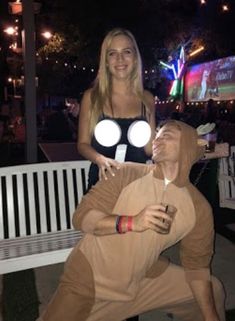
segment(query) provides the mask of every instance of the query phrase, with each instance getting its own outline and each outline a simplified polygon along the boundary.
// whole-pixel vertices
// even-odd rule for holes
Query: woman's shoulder
[[[91,88],[89,88],[85,90],[83,94],[83,99],[91,99],[92,90],[94,89]]]
[[[153,94],[149,91],[150,90],[144,89],[143,93],[145,97],[145,98],[154,99],[154,98]]]
[[[87,109],[87,108],[89,109],[91,104],[92,90],[92,88],[88,88],[90,89],[85,90],[82,97],[81,103],[81,107],[83,110],[83,108]]]
[[[143,93],[144,97],[144,98],[148,104],[149,107],[152,108],[154,107],[155,103],[155,99],[153,95],[150,91],[146,90],[145,89]]]

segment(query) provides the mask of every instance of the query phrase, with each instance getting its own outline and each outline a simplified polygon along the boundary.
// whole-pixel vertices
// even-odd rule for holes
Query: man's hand
[[[144,208],[140,213],[133,217],[133,224],[132,231],[137,232],[142,232],[148,229],[150,229],[156,232],[163,233],[167,228],[168,230],[168,224],[172,222],[172,218],[167,214],[165,212],[165,206],[159,204],[157,205],[150,205]]]
[[[212,286],[211,282],[207,281],[199,280],[195,280],[190,282],[190,286],[194,295],[195,298],[198,303],[204,317],[204,321],[221,321],[216,310],[213,293]]]

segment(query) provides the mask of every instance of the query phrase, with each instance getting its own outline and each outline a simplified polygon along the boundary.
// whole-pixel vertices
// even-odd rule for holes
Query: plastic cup
[[[216,132],[213,132],[206,134],[204,137],[207,141],[208,142],[206,148],[206,152],[213,152],[215,151],[215,147],[217,139],[217,134]]]
[[[165,208],[165,211],[164,212],[168,214],[172,219],[172,221],[171,222],[165,222],[164,218],[163,221],[165,223],[166,223],[166,228],[161,230],[160,234],[169,234],[171,229],[171,226],[176,214],[177,210],[177,208],[173,205],[165,203],[161,203],[161,206],[162,204]]]

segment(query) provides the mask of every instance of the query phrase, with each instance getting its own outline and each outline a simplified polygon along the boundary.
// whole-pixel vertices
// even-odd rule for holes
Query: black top
[[[120,144],[126,144],[127,146],[125,161],[131,161],[135,162],[144,163],[149,159],[145,152],[144,147],[141,148],[133,146],[129,143],[127,135],[129,127],[131,126],[131,124],[138,120],[143,120],[147,121],[146,114],[145,106],[143,106],[141,115],[136,117],[130,118],[115,118],[102,114],[99,121],[106,119],[114,120],[121,128],[121,137],[119,142],[113,146],[107,147],[100,145],[96,139],[93,134],[91,142],[91,146],[99,153],[109,158],[114,159],[117,146]],[[98,166],[92,162],[89,173],[89,178],[88,182],[89,188],[93,185],[98,181]]]

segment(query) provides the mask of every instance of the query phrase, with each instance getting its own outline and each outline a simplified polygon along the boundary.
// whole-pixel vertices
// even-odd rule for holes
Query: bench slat
[[[13,215],[8,215],[8,229],[9,235],[10,237],[14,237],[16,236],[16,232],[15,225],[16,224],[15,219],[15,210],[14,205],[13,192],[12,177],[10,176],[11,177],[6,177],[6,183],[7,187],[6,191],[7,195],[7,213],[13,213]]]
[[[39,219],[41,231],[41,233],[44,233],[48,231],[47,226],[47,221],[46,217],[47,215],[46,208],[45,193],[44,180],[44,176],[43,171],[41,171],[37,173],[38,191],[38,195],[39,195],[38,199],[39,205]]]
[[[23,236],[27,235],[26,234],[26,225],[25,206],[24,195],[23,182],[23,174],[21,173],[16,173],[18,174],[13,173],[14,176],[15,174],[16,180],[17,191],[18,201],[18,206],[20,219],[19,222],[20,235]]]
[[[79,200],[78,199],[79,203],[83,195],[83,188],[82,184],[77,184],[77,189]],[[76,170],[76,182],[78,182],[82,181],[82,172],[78,170]]]
[[[72,249],[82,237],[82,233],[78,231],[69,230],[71,231],[56,233],[52,233],[42,234],[36,237],[28,236],[30,237],[20,238],[16,243],[16,239],[12,240],[10,239],[6,240],[1,244],[0,249],[0,274],[32,268],[39,266],[43,266],[57,263],[64,262],[67,256]]]
[[[67,185],[72,187],[68,189],[67,188],[68,206],[68,215],[69,223],[73,222],[72,221],[73,211],[76,206],[75,197],[75,192],[73,180],[73,170],[71,169],[69,169],[66,171],[67,175]],[[71,226],[70,224],[69,229]]]
[[[2,188],[2,181],[0,178],[0,206],[1,204],[0,209],[0,239],[3,239],[4,237],[4,227],[3,223],[4,225],[3,218],[3,200],[2,191],[3,193]]]
[[[82,236],[82,232],[78,231],[70,230],[65,232],[65,231],[57,233],[49,233],[43,234],[36,236],[31,236],[23,238],[8,239],[2,242],[0,249],[0,260],[7,259],[15,258],[16,257],[49,252],[62,249],[67,248],[73,247]]]
[[[56,231],[57,229],[56,207],[55,198],[55,189],[54,182],[53,171],[49,171],[47,172],[48,184],[48,191],[50,200],[49,205],[49,212],[50,210],[49,216],[50,214],[51,231]],[[63,193],[59,193],[59,202],[63,201]],[[57,172],[57,177],[61,176],[60,175],[60,169],[58,169]],[[58,177],[58,188],[61,183],[61,182]]]
[[[31,172],[27,174],[27,189],[28,187],[27,194],[28,202],[30,217],[30,233],[32,234],[36,234],[37,232],[36,217],[36,213],[35,194],[35,188],[33,172]]]
[[[62,229],[66,229],[67,228],[66,215],[65,195],[64,181],[63,176],[63,171],[61,170],[62,171],[58,171],[58,176],[57,174],[58,180],[58,186],[60,198],[59,201],[59,209],[60,213],[61,227]],[[69,190],[71,187],[72,186],[69,186]]]

